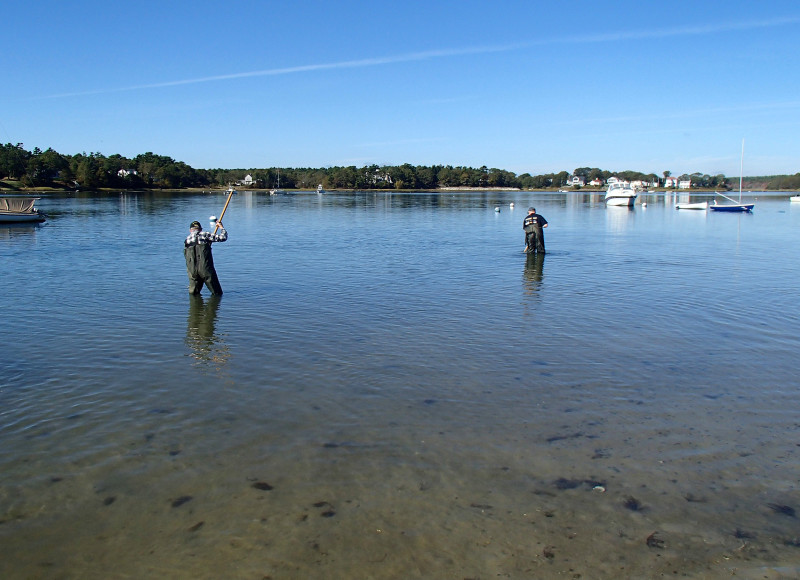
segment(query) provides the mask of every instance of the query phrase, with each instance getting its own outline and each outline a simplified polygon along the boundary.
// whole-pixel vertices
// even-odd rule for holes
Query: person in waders
[[[536,213],[535,208],[531,207],[528,210],[528,214],[524,219],[523,226],[526,236],[525,240],[526,244],[524,252],[529,253],[537,252],[541,254],[545,254],[545,246],[543,229],[548,226],[547,220],[542,216]]]
[[[223,294],[214,266],[211,246],[213,242],[225,242],[228,236],[221,221],[217,223],[219,233],[204,232],[199,221],[195,221],[190,224],[190,232],[184,243],[184,252],[189,280],[189,295],[200,295],[204,283],[213,294],[218,296]]]

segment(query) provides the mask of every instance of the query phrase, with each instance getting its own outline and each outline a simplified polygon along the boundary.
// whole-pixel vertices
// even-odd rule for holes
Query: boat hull
[[[706,210],[709,206],[708,202],[699,202],[697,203],[680,203],[676,204],[676,209],[683,209],[702,210]]]
[[[612,196],[610,197],[606,197],[605,200],[607,206],[617,206],[630,207],[634,206],[635,202],[636,196]]]
[[[27,223],[44,222],[46,217],[38,213],[20,213],[10,212],[8,213],[0,212],[0,223]]]
[[[710,210],[720,212],[750,212],[754,209],[754,204],[717,204],[708,206]]]

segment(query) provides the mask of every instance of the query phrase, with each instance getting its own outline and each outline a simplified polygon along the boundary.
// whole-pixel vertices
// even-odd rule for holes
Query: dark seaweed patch
[[[178,507],[192,500],[194,496],[190,496],[186,495],[188,496],[182,496],[172,501],[171,506],[174,508]]]
[[[116,497],[114,496],[108,496],[110,497],[106,497],[103,501],[103,506],[108,506],[112,504],[116,501]]]
[[[627,496],[623,503],[624,507],[630,510],[635,511],[640,511],[643,507],[640,501],[632,496]]]
[[[574,489],[582,485],[583,481],[584,480],[562,478],[558,478],[554,483],[554,485],[557,489],[562,490]]]
[[[191,532],[195,532],[197,531],[204,526],[204,521],[201,521],[187,529]]]
[[[486,504],[470,503],[470,507],[481,509],[492,509],[493,506]]]
[[[273,489],[273,486],[266,482],[262,481],[259,481],[252,484],[252,487],[256,489],[264,491],[268,491]]]
[[[662,539],[657,536],[658,532],[654,532],[646,538],[646,545],[651,548],[656,548],[661,549],[665,548],[665,543]]]
[[[550,437],[545,440],[549,443],[552,443],[557,441],[570,439],[584,437],[584,432],[578,432],[573,434],[567,435],[559,435]]]
[[[800,548],[800,538],[795,537],[790,539],[784,540],[784,545],[792,547],[795,547]]]
[[[738,528],[734,531],[733,536],[738,539],[755,539],[755,534],[745,531],[741,529]]]
[[[789,516],[790,517],[796,517],[795,509],[787,505],[784,505],[771,503],[767,506],[777,513]]]

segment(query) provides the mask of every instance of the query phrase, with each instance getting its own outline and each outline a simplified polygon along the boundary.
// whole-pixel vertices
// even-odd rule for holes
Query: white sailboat
[[[278,168],[277,173],[277,186],[275,189],[271,189],[269,193],[271,194],[269,195],[276,195],[283,194],[287,193],[284,190],[280,189],[280,171]]]
[[[741,200],[742,194],[743,166],[744,144],[744,138],[742,141],[742,149],[740,167],[739,200],[737,201],[721,193],[717,194],[732,202],[729,204],[717,204],[716,199],[715,198],[714,203],[709,206],[709,209],[713,211],[736,212],[750,212],[754,209],[754,204],[743,204]]]

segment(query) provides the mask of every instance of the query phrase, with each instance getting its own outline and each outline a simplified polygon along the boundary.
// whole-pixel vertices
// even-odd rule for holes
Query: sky
[[[800,173],[800,3],[796,0],[563,1],[541,0],[267,1],[188,2],[183,0],[123,2],[30,0],[5,3],[0,61],[0,142],[73,154],[94,152],[131,157],[150,151],[201,168],[326,167],[348,165],[445,165],[494,168],[536,175],[593,166],[604,170],[739,175],[743,157],[744,176]]]

